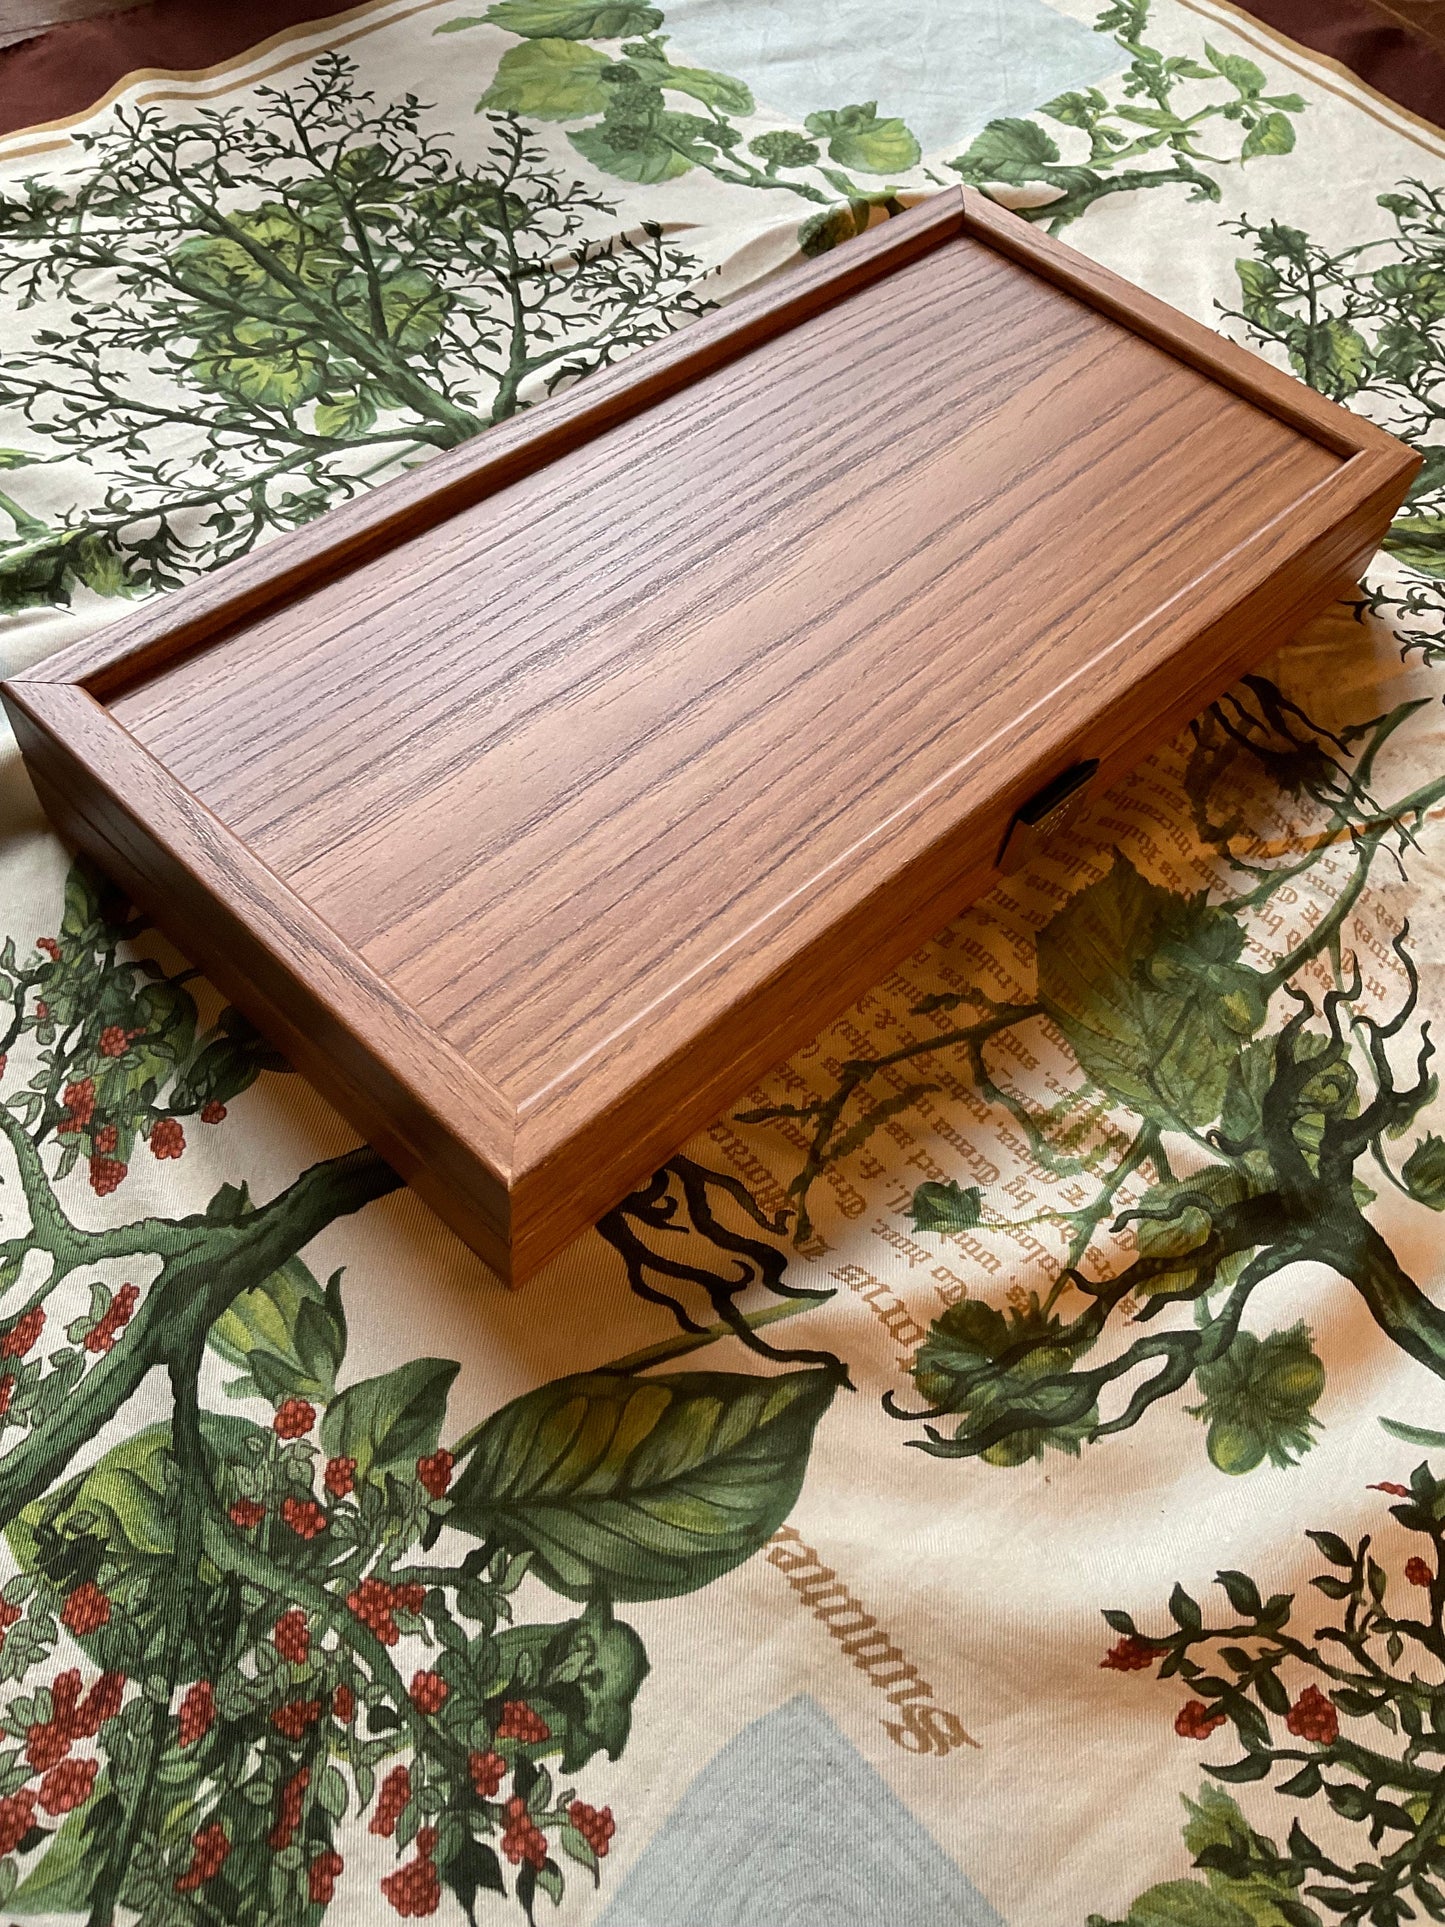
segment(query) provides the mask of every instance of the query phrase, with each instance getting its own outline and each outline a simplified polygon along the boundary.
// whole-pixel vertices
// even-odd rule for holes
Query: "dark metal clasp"
[[[1040,849],[1048,837],[1068,823],[1083,806],[1088,786],[1099,769],[1098,759],[1088,759],[1074,764],[1053,779],[1023,805],[1012,818],[997,859],[997,868],[1005,875],[1015,874]]]

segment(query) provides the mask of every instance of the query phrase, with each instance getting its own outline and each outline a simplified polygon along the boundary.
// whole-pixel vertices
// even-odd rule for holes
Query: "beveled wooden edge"
[[[1063,287],[1106,315],[1342,456],[1384,451],[1409,454],[1398,440],[1369,421],[1335,403],[1253,351],[1178,310],[969,187],[963,187],[963,233],[980,238],[1045,279]]]
[[[423,1021],[329,926],[78,684],[29,682],[5,686],[6,704],[48,812],[82,849],[103,850],[103,865],[117,872],[142,908],[166,907],[216,985],[279,1043],[299,1069],[353,1117],[405,1177],[433,1203],[443,1186],[427,1169],[428,1160],[462,1189],[467,1235],[504,1277],[509,1277],[515,1113],[510,1103]],[[448,1148],[452,1132],[464,1138],[474,1154],[461,1169]]]
[[[267,609],[304,593],[452,516],[530,471],[957,235],[964,224],[961,191],[951,190],[756,289],[562,394],[330,510],[316,522],[280,538],[44,659],[15,677],[15,682],[80,684],[104,698]]]

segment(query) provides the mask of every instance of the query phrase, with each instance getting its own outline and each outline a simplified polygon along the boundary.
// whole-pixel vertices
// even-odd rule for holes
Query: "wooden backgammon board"
[[[1106,784],[1360,577],[1419,463],[1392,438],[971,193],[951,191],[623,364],[41,664],[4,691],[40,795],[60,829],[114,875],[487,1261],[512,1280],[531,1272],[1010,866],[1077,800],[1085,777]]]

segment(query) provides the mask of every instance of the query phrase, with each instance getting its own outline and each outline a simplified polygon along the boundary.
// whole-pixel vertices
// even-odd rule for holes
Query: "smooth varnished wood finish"
[[[1097,757],[1105,784],[1360,575],[1419,463],[1391,438],[977,197],[949,194],[521,419],[43,664],[5,694],[51,814],[125,883],[487,1259],[509,1276],[534,1270],[781,1055],[804,1040],[986,885],[1013,811],[1076,760]]]

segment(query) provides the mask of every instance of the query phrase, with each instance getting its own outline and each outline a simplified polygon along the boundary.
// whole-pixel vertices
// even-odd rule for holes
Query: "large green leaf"
[[[971,182],[995,181],[1017,185],[1043,178],[1041,169],[1060,161],[1060,150],[1048,132],[1031,120],[1010,117],[993,120],[978,134],[964,154],[950,165]]]
[[[1445,519],[1437,516],[1408,516],[1397,518],[1385,535],[1383,547],[1413,568],[1435,577],[1445,577]]]
[[[460,1368],[457,1361],[429,1357],[413,1360],[387,1373],[349,1385],[326,1409],[319,1436],[327,1454],[355,1459],[357,1480],[372,1479],[379,1483],[387,1471],[413,1472],[416,1460],[436,1451],[451,1385]]]
[[[836,110],[811,113],[804,122],[809,132],[827,140],[830,157],[841,166],[878,174],[891,174],[906,171],[918,164],[921,152],[918,142],[901,118],[878,118],[876,102],[868,102]]]
[[[607,120],[569,135],[572,144],[585,158],[602,171],[622,179],[642,184],[655,184],[685,174],[694,164],[668,136],[683,133],[685,146],[695,127],[690,116],[658,113],[645,123],[611,123]]]
[[[807,1371],[766,1378],[707,1371],[644,1379],[602,1372],[563,1378],[516,1399],[487,1420],[454,1491],[450,1523],[486,1540],[536,1552],[541,1573],[558,1591],[577,1598],[650,1599],[676,1596],[702,1587],[752,1555],[787,1516],[802,1485],[815,1427],[831,1402],[837,1384],[827,1373]]]
[[[664,22],[661,10],[629,0],[498,0],[484,16],[459,19],[438,28],[438,32],[455,31],[483,23],[496,25],[525,38],[592,39],[613,39],[632,34],[650,32]]]
[[[1160,1884],[1148,1890],[1133,1902],[1123,1927],[1256,1927],[1252,1915],[1232,1899],[1195,1880],[1178,1880]]]
[[[733,77],[709,70],[672,65],[667,59],[659,42],[643,42],[624,49],[628,63],[648,84],[688,95],[729,114],[750,115],[755,111],[755,102],[748,86]]]
[[[1146,880],[1121,853],[1106,877],[1073,896],[1037,937],[1039,1001],[1064,1032],[1086,1073],[1115,1099],[1158,1124],[1203,1127],[1218,1116],[1231,1066],[1245,1042],[1263,1020],[1266,1002],[1258,974],[1238,962],[1244,935],[1234,918],[1207,903],[1203,894],[1185,897]]]
[[[275,1400],[296,1396],[323,1403],[332,1398],[336,1376],[346,1350],[346,1324],[340,1296],[341,1272],[335,1273],[324,1290],[300,1258],[293,1258],[257,1286],[239,1295],[209,1330],[208,1343],[227,1362],[241,1369],[246,1376],[227,1387],[232,1397],[259,1395]]]
[[[600,76],[611,63],[605,54],[566,38],[528,39],[504,53],[492,82],[477,103],[479,109],[517,113],[539,119],[568,120],[603,113],[610,95]]]
[[[1232,84],[1244,98],[1254,98],[1262,92],[1266,84],[1266,75],[1256,64],[1244,56],[1222,53],[1206,43],[1205,52],[1212,66]]]

